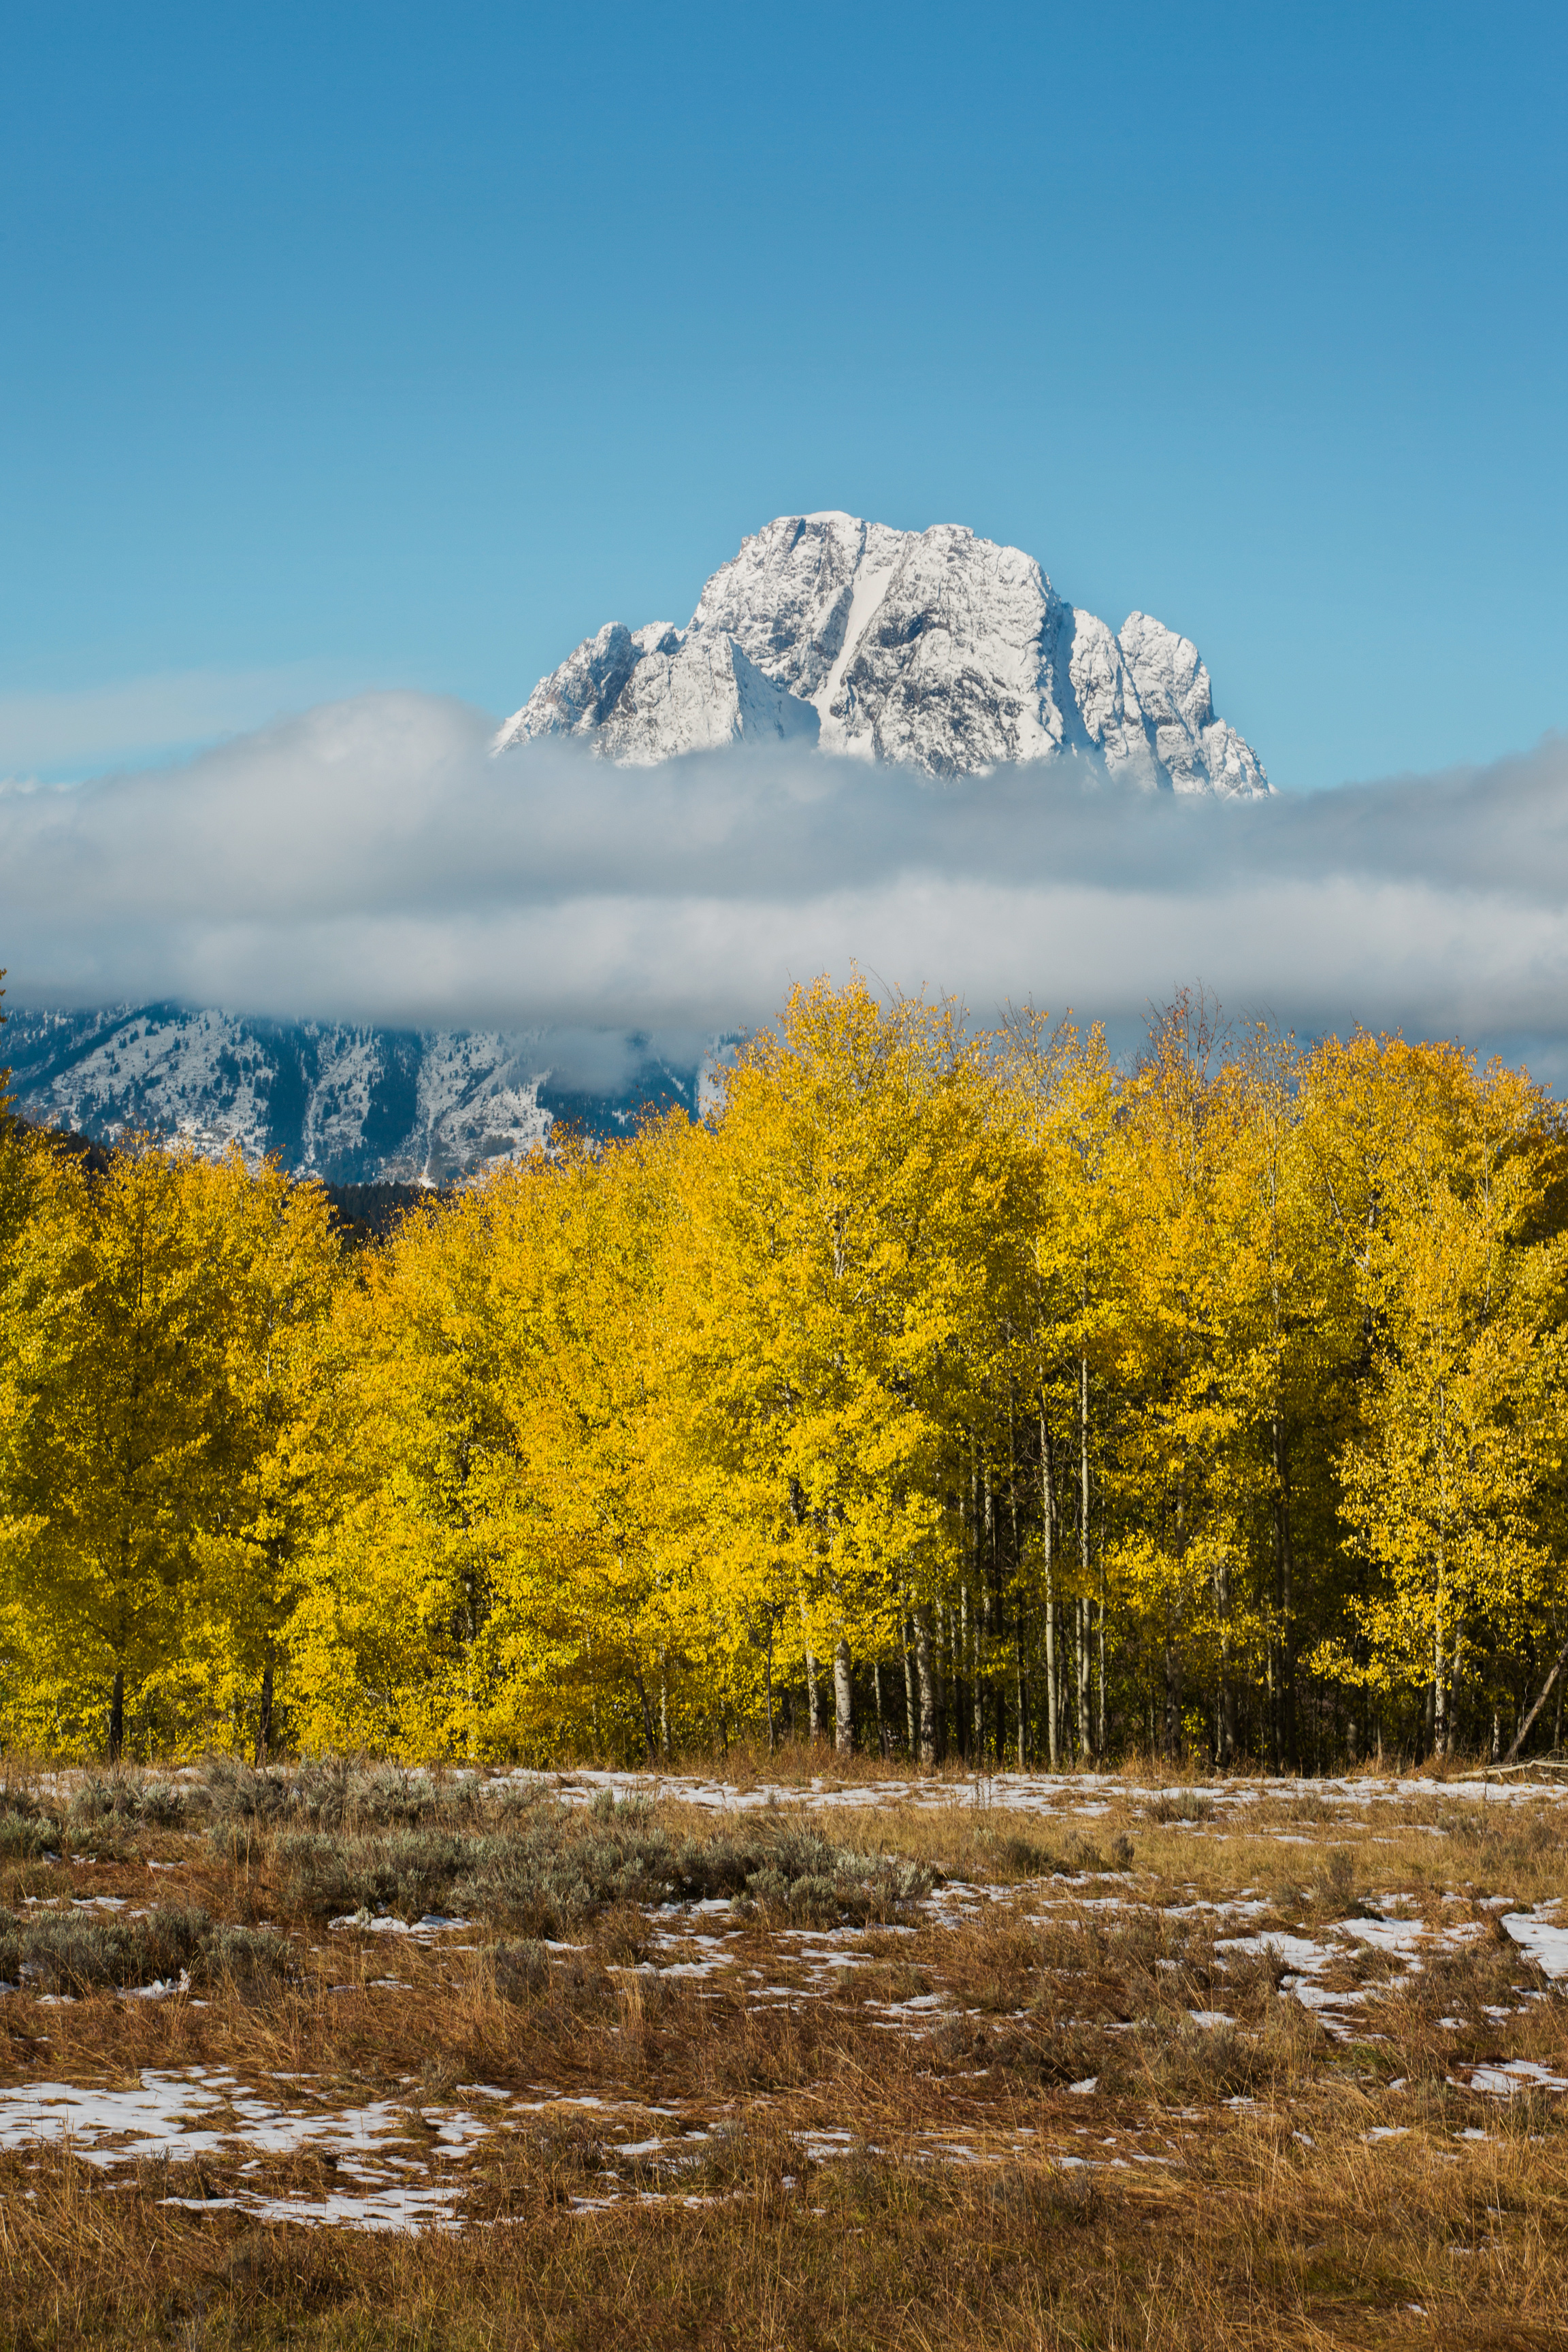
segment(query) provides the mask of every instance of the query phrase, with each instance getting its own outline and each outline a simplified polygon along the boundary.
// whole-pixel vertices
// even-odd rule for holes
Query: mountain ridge
[[[160,1003],[75,1013],[13,1008],[0,1034],[17,1110],[26,1118],[109,1143],[142,1131],[212,1154],[236,1142],[252,1163],[275,1155],[290,1172],[338,1183],[447,1185],[545,1143],[558,1122],[599,1136],[625,1132],[644,1107],[696,1108],[698,1071],[669,1063],[631,1038],[631,1071],[625,1087],[603,1094],[557,1082],[547,1039],[535,1033],[405,1031],[326,1023],[284,1023]]]

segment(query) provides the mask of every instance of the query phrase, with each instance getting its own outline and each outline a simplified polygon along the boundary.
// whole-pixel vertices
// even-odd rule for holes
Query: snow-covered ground
[[[745,1811],[791,1806],[808,1811],[897,1806],[933,1811],[951,1807],[1047,1816],[1064,1810],[1089,1818],[1118,1800],[1147,1803],[1187,1796],[1203,1810],[1236,1811],[1269,1800],[1335,1802],[1352,1810],[1431,1797],[1480,1804],[1521,1804],[1543,1799],[1568,1806],[1568,1783],[1549,1778],[1470,1779],[1438,1782],[1418,1778],[1364,1776],[1345,1779],[1248,1778],[1189,1784],[1177,1780],[1142,1785],[1118,1775],[1095,1773],[985,1772],[968,1777],[896,1777],[861,1781],[816,1775],[807,1781],[733,1781],[689,1774],[586,1769],[567,1773],[532,1772],[521,1768],[508,1778],[552,1787],[566,1803],[587,1804],[598,1790],[692,1803],[706,1810]]]
[[[881,2148],[917,2163],[1006,2165],[1026,2151],[1062,2169],[1183,2163],[1172,2129],[1199,2113],[1103,2086],[1117,2048],[1150,2048],[1152,2037],[1245,2049],[1280,1995],[1307,2011],[1366,2084],[1365,2051],[1404,2032],[1389,2010],[1439,1971],[1442,1997],[1468,2015],[1436,2017],[1436,2067],[1452,2111],[1403,2106],[1400,2078],[1381,2083],[1381,2114],[1355,2126],[1364,2142],[1486,2140],[1500,2105],[1568,2095],[1568,2054],[1553,2037],[1568,1967],[1568,1911],[1555,1893],[1531,1900],[1463,1875],[1495,1847],[1432,1819],[1432,1802],[1499,1805],[1501,1836],[1520,1806],[1568,1804],[1562,1784],[1357,1778],[1334,1781],[1228,1780],[1186,1790],[1105,1775],[998,1773],[964,1779],[769,1781],[594,1770],[483,1776],[493,1784],[523,1779],[575,1809],[604,1794],[684,1801],[710,1814],[805,1813],[874,1847],[874,1825],[847,1813],[952,1810],[956,1849],[974,1859],[875,1924],[794,1919],[721,1897],[643,1904],[637,1937],[606,1963],[590,1922],[539,1947],[533,1964],[554,1982],[597,1970],[606,2070],[591,2091],[569,2077],[553,2045],[532,2057],[554,2080],[456,2084],[375,2074],[369,2084],[242,2063],[143,2065],[94,2084],[60,2075],[0,2087],[0,2152],[69,2147],[99,2174],[157,2161],[197,2171],[168,2184],[171,2205],[372,2231],[460,2228],[488,2160],[576,2131],[566,2203],[584,2214],[648,2197],[691,2202],[728,2194],[718,2157],[752,2103],[673,2089],[616,2063],[624,2019],[699,2002],[731,2032],[797,2032],[803,2018],[907,2053],[920,2078],[960,2100],[945,2126],[911,2119],[868,2140],[832,2111],[832,2067],[811,2093],[821,2119],[790,2126],[804,2165]],[[492,1934],[479,1920],[410,1906],[292,1927],[299,1967],[328,2011],[354,2000],[405,2020],[416,2003],[461,1999]],[[1083,2034],[1088,2067],[1026,2124],[1001,2057],[1007,2034],[1037,2049],[1042,2013]],[[171,1882],[149,1877],[147,1897],[121,1890],[15,1898],[29,1908],[138,1920]],[[1380,1859],[1394,1835],[1458,1839],[1415,1891]],[[986,1855],[1017,1856],[1019,1823],[1060,1824],[1033,1876],[987,1875]],[[156,1998],[158,2027],[208,2004],[185,1980],[127,1989],[125,1997]],[[1318,1851],[1343,1838],[1358,1891],[1331,1904]],[[1113,1812],[1134,1843],[1104,1855],[1079,1827]],[[986,1991],[1003,1948],[1026,1956],[1007,1993]],[[71,1995],[33,1996],[25,1984],[5,1996],[58,2020]],[[1263,2111],[1248,2090],[1218,2098],[1238,2119]],[[195,1867],[195,1844],[184,1863],[149,1857],[147,1870]],[[1310,1805],[1310,1844],[1290,1823]]]

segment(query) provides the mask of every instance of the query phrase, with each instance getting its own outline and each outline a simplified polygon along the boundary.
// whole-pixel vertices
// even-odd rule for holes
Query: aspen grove
[[[407,1214],[384,1244],[349,1248],[321,1187],[266,1168],[132,1143],[96,1171],[49,1137],[0,1120],[0,1736],[68,1755],[353,1748],[411,1758],[638,1759],[807,1735],[929,1764],[1079,1766],[1152,1748],[1173,1759],[1293,1769],[1560,1744],[1568,1599],[1564,1424],[1568,1178],[1563,1113],[1525,1075],[1440,1045],[1362,1034],[1305,1048],[1262,1027],[1220,1035],[1201,995],[1160,1013],[1135,1067],[1118,1066],[1100,1032],[1026,1016],[978,1034],[952,1003],[893,1003],[817,982],[733,1058],[705,1118],[650,1118],[623,1142],[564,1140]]]

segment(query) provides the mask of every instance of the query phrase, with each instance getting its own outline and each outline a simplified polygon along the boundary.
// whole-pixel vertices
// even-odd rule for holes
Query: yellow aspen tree
[[[1354,1279],[1367,1349],[1359,1427],[1342,1452],[1342,1516],[1373,1579],[1350,1611],[1362,1653],[1332,1636],[1320,1647],[1321,1669],[1381,1691],[1425,1687],[1432,1747],[1448,1754],[1469,1652],[1542,1608],[1554,1560],[1536,1506],[1557,1465],[1562,1386],[1561,1331],[1545,1324],[1539,1255],[1558,1256],[1561,1237],[1531,1242],[1530,1233],[1560,1160],[1544,1098],[1524,1076],[1495,1066],[1481,1073],[1458,1048],[1360,1039],[1318,1056],[1322,1184]]]
[[[1224,1051],[1215,1011],[1201,996],[1184,992],[1158,1019],[1129,1103],[1139,1158],[1130,1253],[1126,1379],[1141,1397],[1125,1467],[1140,1499],[1140,1523],[1123,1542],[1121,1559],[1158,1639],[1164,1685],[1164,1738],[1172,1749],[1192,1735],[1184,1694],[1197,1681],[1216,1756],[1223,1765],[1237,1753],[1239,1685],[1258,1664],[1266,1636],[1250,1575],[1251,1531],[1260,1491],[1270,1481],[1252,1441],[1266,1405],[1258,1375],[1266,1370],[1278,1238],[1262,1207],[1261,1132],[1242,1063]]]
[[[1104,1429],[1118,1415],[1131,1160],[1122,1108],[1123,1087],[1099,1025],[1081,1033],[1069,1020],[1053,1026],[1026,1014],[1012,1023],[1003,1045],[999,1075],[1030,1151],[1029,1175],[1018,1221],[1027,1269],[1023,1376],[1037,1423],[1038,1510],[1036,1583],[1046,1689],[1047,1754],[1053,1769],[1076,1737],[1079,1758],[1085,1762],[1104,1744],[1108,1563],[1104,1545],[1093,1545],[1093,1488],[1106,1477]],[[1091,1697],[1095,1664],[1099,1666],[1099,1702]]]
[[[1241,1361],[1237,1378],[1245,1417],[1239,1443],[1251,1447],[1253,1575],[1262,1633],[1266,1750],[1277,1769],[1297,1763],[1296,1696],[1300,1625],[1319,1612],[1329,1588],[1325,1569],[1339,1549],[1332,1507],[1332,1458],[1342,1439],[1351,1374],[1359,1342],[1352,1293],[1314,1206],[1310,1156],[1302,1129],[1307,1092],[1295,1040],[1255,1023],[1236,1062],[1249,1141],[1245,1160],[1249,1195],[1241,1212],[1258,1239],[1250,1361]]]
[[[341,1412],[342,1350],[335,1344],[334,1303],[345,1276],[342,1244],[321,1186],[291,1182],[274,1163],[250,1171],[237,1151],[205,1173],[196,1203],[216,1273],[215,1305],[222,1347],[221,1420],[216,1429],[212,1500],[195,1541],[198,1568],[174,1671],[192,1687],[205,1739],[245,1732],[259,1763],[273,1739],[278,1676],[287,1666],[285,1631],[306,1590],[311,1545],[341,1500],[346,1465]]]
[[[710,1327],[709,1412],[728,1428],[742,1479],[768,1496],[767,1557],[794,1588],[796,1651],[813,1689],[818,1659],[833,1661],[835,1744],[851,1745],[853,1654],[892,1650],[906,1604],[929,1647],[931,1604],[950,1580],[958,1530],[939,1475],[945,1433],[942,1403],[961,1317],[962,1223],[969,1206],[965,1157],[977,1144],[974,1096],[954,1008],[899,1004],[884,1013],[858,978],[838,992],[823,982],[794,992],[776,1031],[757,1038],[725,1078],[706,1204]],[[930,1744],[929,1669],[927,1682],[921,1744]]]
[[[569,1143],[510,1182],[497,1230],[496,1307],[510,1334],[500,1380],[518,1463],[513,1534],[498,1582],[494,1644],[514,1700],[528,1687],[556,1710],[570,1690],[597,1738],[608,1738],[630,1708],[647,1756],[668,1750],[674,1675],[689,1650],[708,1651],[702,1595],[691,1583],[688,1483],[669,1453],[669,1367],[672,1318],[664,1291],[674,1260],[667,1231],[679,1202],[674,1169],[691,1131],[679,1112],[626,1142],[596,1151]]]
[[[52,1640],[41,1555],[54,1499],[55,1475],[43,1419],[51,1366],[67,1344],[65,1328],[81,1271],[75,1164],[0,1113],[0,1717],[10,1739],[61,1747],[63,1720],[73,1719],[76,1687],[71,1661]]]
[[[220,1292],[214,1253],[194,1203],[208,1172],[188,1154],[131,1148],[117,1153],[106,1173],[87,1177],[79,1166],[58,1169],[39,1233],[56,1258],[48,1343],[35,1358],[14,1489],[37,1527],[11,1565],[11,1603],[39,1670],[66,1697],[59,1726],[63,1739],[89,1743],[100,1729],[110,1759],[120,1757],[127,1737],[127,1702],[155,1692],[158,1674],[178,1649],[182,1614],[196,1567],[195,1539],[212,1495],[216,1434],[224,1411]],[[138,1727],[143,1741],[170,1728],[146,1718]]]
[[[311,1744],[357,1743],[416,1753],[466,1753],[476,1745],[482,1700],[480,1644],[515,1457],[499,1381],[506,1329],[493,1310],[491,1276],[495,1179],[449,1202],[408,1213],[384,1249],[362,1261],[362,1279],[340,1294],[331,1341],[345,1361],[342,1409],[354,1473],[344,1506],[313,1547],[310,1581],[288,1627],[296,1707],[303,1737]]]

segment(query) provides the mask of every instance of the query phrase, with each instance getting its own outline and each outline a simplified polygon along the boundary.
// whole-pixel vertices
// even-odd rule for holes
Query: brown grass
[[[203,1825],[133,1824],[107,1858],[0,1862],[0,1906],[97,1893],[200,1906],[216,1921],[276,1921],[288,1936],[287,1972],[150,2001],[100,1990],[47,2006],[27,1990],[0,2002],[0,2081],[131,2084],[146,2070],[222,2069],[294,2114],[391,2102],[406,2177],[451,2190],[460,2229],[385,2236],[262,2219],[216,2199],[353,2194],[353,2163],[321,2145],[258,2158],[247,2147],[102,2169],[58,2145],[0,2154],[0,2345],[816,2346],[1550,2346],[1568,2341],[1568,2096],[1531,2091],[1503,2102],[1464,2087],[1470,2064],[1531,2057],[1568,2074],[1568,2004],[1497,1927],[1491,1894],[1522,1903],[1565,1891],[1562,1812],[1543,1803],[1475,1815],[1440,1788],[1397,1806],[1330,1807],[1300,1847],[1300,1800],[1161,1811],[1125,1785],[1093,1816],[1065,1803],[1047,1820],[947,1804],[836,1810],[826,1826],[836,1843],[912,1860],[985,1892],[822,1937],[776,1906],[696,1917],[621,1899],[586,1909],[553,1955],[500,1918],[431,1942],[335,1930],[290,1899],[273,1831],[215,1843]],[[1345,1944],[1321,1981],[1358,1997],[1334,2033],[1284,1990],[1278,1954],[1226,1952],[1228,1936],[1314,1933],[1361,1910],[1474,1926],[1469,1940],[1432,1945],[1418,1975],[1372,1945]],[[490,2113],[497,2126],[472,2153],[442,2144],[441,2116],[460,2109]],[[668,1801],[652,1816],[677,1836],[721,1837],[735,1824]],[[463,2084],[505,2089],[489,2110]],[[666,1971],[717,1958],[705,1978]]]

